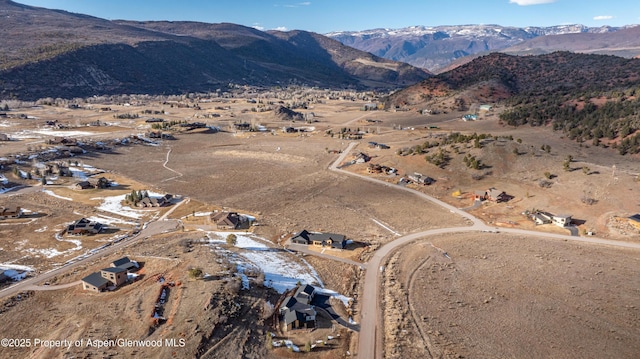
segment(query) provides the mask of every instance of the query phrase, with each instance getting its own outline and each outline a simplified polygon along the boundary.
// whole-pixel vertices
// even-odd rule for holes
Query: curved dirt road
[[[396,239],[379,248],[366,265],[366,270],[361,300],[359,343],[357,356],[364,359],[377,358],[382,358],[382,336],[383,330],[377,331],[381,324],[382,314],[378,305],[379,301],[380,273],[385,269],[380,266],[386,257],[396,249],[413,241],[434,235],[462,232],[477,231],[501,232],[534,236],[602,245],[606,245],[636,249],[640,249],[640,243],[623,242],[590,237],[581,237],[508,228],[500,228],[490,227],[474,216],[464,211],[421,192],[402,186],[397,186],[381,180],[342,170],[337,167],[358,143],[352,142],[328,169],[359,178],[370,182],[413,193],[423,199],[438,205],[448,210],[453,214],[462,216],[470,222],[470,226],[466,227],[442,228],[413,233]]]

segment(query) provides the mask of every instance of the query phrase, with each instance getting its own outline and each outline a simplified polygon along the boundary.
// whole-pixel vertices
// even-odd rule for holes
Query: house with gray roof
[[[84,290],[88,290],[96,292],[100,292],[105,290],[110,287],[119,287],[128,281],[128,273],[137,270],[139,266],[137,262],[131,261],[128,257],[124,257],[110,263],[110,267],[104,268],[97,272],[92,273],[82,279],[82,285]]]
[[[104,225],[100,223],[95,221],[91,221],[85,218],[81,218],[81,219],[74,222],[67,227],[66,233],[69,234],[80,235],[93,234],[97,234],[101,232],[105,229]]]
[[[102,276],[101,272],[94,272],[87,276],[82,279],[82,285],[84,290],[88,290],[96,292],[100,292],[105,290],[111,283],[110,281]]]
[[[317,314],[311,303],[315,290],[313,286],[308,285],[298,286],[296,291],[292,296],[288,296],[283,302],[279,309],[284,330],[287,331],[295,329],[306,329],[315,327]]]
[[[123,257],[121,258],[116,260],[111,263],[110,267],[113,267],[122,268],[130,272],[137,271],[135,270],[139,269],[139,264],[135,261],[131,260],[127,257]]]
[[[292,243],[308,245],[313,245],[325,247],[330,247],[338,249],[344,249],[347,243],[346,236],[340,234],[328,233],[310,232],[305,229],[293,235],[291,239]]]

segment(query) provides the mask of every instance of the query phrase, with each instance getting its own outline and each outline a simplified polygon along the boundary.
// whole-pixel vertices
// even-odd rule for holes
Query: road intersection
[[[407,191],[427,201],[431,202],[456,215],[460,216],[468,220],[470,225],[465,227],[440,228],[413,233],[397,238],[379,248],[365,266],[365,274],[360,305],[360,322],[359,343],[357,356],[364,359],[377,358],[382,358],[383,352],[382,347],[383,341],[382,318],[379,295],[381,276],[383,269],[382,264],[387,256],[397,249],[414,241],[436,235],[455,233],[470,232],[508,233],[595,244],[635,249],[640,250],[640,243],[636,243],[610,240],[592,237],[581,237],[508,228],[498,228],[489,226],[471,214],[419,191],[403,186],[396,185],[374,178],[343,170],[338,167],[358,143],[353,141],[330,166],[328,169],[397,190]]]

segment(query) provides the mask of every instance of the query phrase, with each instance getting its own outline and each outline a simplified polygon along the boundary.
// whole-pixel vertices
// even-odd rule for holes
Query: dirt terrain
[[[385,357],[394,358],[418,357],[453,358],[465,357],[482,358],[510,357],[525,358],[551,357],[556,358],[600,358],[605,357],[634,358],[640,350],[640,317],[638,255],[633,251],[503,234],[455,235],[432,238],[404,248],[391,257],[385,273],[385,285],[391,294],[386,296],[385,328],[387,332]]]
[[[251,111],[257,105],[241,99],[219,100],[194,105],[193,101],[94,104],[92,108],[72,109],[46,105],[12,110],[36,118],[4,120],[2,130],[11,129],[16,141],[0,142],[0,157],[50,149],[45,140],[66,134],[86,142],[141,137],[152,128],[144,116],[128,119],[117,116],[160,110],[165,121],[203,121],[222,130],[167,130],[176,140],[137,141],[72,156],[74,160],[106,171],[105,176],[118,182],[119,188],[83,192],[70,189],[74,180],[45,186],[63,199],[37,190],[12,196],[12,192],[0,195],[0,206],[20,206],[40,215],[2,221],[0,263],[22,264],[44,271],[166,212],[168,208],[150,210],[143,218],[120,225],[115,233],[80,238],[83,250],[69,251],[73,242],[55,241],[54,232],[78,217],[99,214],[97,197],[127,193],[133,189],[180,195],[191,199],[168,217],[182,220],[184,231],[146,239],[120,253],[145,262],[142,279],[110,293],[92,294],[75,287],[53,291],[31,291],[5,302],[0,316],[6,323],[4,337],[185,339],[185,347],[136,350],[130,348],[74,349],[69,354],[80,357],[135,355],[159,357],[295,357],[287,348],[270,348],[268,334],[273,328],[264,316],[266,300],[275,303],[278,294],[259,285],[240,291],[229,288],[238,279],[225,256],[202,245],[185,245],[187,239],[202,239],[202,230],[212,225],[194,213],[225,209],[257,216],[256,233],[279,247],[290,234],[304,229],[344,234],[357,243],[357,250],[343,252],[339,256],[364,263],[376,247],[402,235],[429,229],[469,225],[464,220],[407,192],[392,190],[402,176],[418,172],[436,179],[431,186],[408,185],[460,208],[474,207],[470,194],[495,186],[513,197],[509,202],[481,204],[468,210],[491,225],[570,234],[568,230],[549,224],[535,227],[521,212],[536,209],[574,216],[581,235],[590,230],[600,237],[640,242],[640,232],[627,224],[625,217],[638,212],[637,158],[620,156],[604,149],[577,145],[544,128],[503,128],[492,113],[478,121],[462,122],[460,112],[427,117],[413,112],[359,111],[363,101],[333,99],[316,103],[301,112],[313,113],[314,123],[304,123],[276,120],[270,112]],[[635,253],[529,238],[473,235],[428,239],[442,250],[419,244],[407,246],[391,260],[385,281],[386,354],[390,357],[426,357],[425,347],[436,357],[527,357],[537,352],[547,357],[570,357],[573,350],[585,357],[606,357],[608,352],[631,358],[638,337],[637,301],[634,297],[638,265]],[[355,266],[308,255],[304,257],[328,288],[355,299],[354,311],[339,310],[358,321],[358,289],[363,273]],[[472,143],[446,147],[450,160],[443,169],[427,162],[424,155],[398,155],[398,151],[457,132],[513,136],[513,140],[483,139],[480,149]],[[344,357],[356,347],[353,334],[325,320],[320,329],[291,336],[298,346],[340,333],[340,337],[304,356],[322,358]],[[328,170],[329,166],[352,140],[338,138],[342,128],[365,132],[353,154],[347,154],[344,170],[387,180],[387,187]],[[151,311],[161,286],[158,277],[174,283],[164,308],[170,320],[152,330]],[[398,175],[367,174],[367,164],[349,164],[356,152],[366,152],[373,162],[398,169]],[[52,283],[72,283],[116,258],[103,258]],[[12,351],[9,356],[64,357],[64,351],[32,348]],[[46,258],[22,251],[28,246],[35,248],[52,248],[65,253]],[[40,186],[37,180],[17,179],[6,166],[2,172],[13,185]],[[244,132],[233,129],[238,122],[267,126],[266,132]],[[216,277],[210,280],[192,280],[187,272],[197,266]],[[485,167],[476,171],[462,163],[466,154],[480,158]],[[52,120],[74,128],[36,132]],[[281,131],[286,126],[303,126],[314,130],[292,134]],[[550,187],[540,187],[546,171],[552,174]],[[369,140],[388,145],[390,149],[369,148]],[[599,342],[598,333],[605,344],[592,356],[593,342]],[[564,171],[563,160],[572,155],[571,171]],[[595,200],[591,206],[582,202],[585,195]],[[109,126],[87,126],[98,120]],[[557,273],[563,273],[563,283],[557,283]],[[471,318],[473,325],[464,324],[465,315]],[[550,152],[541,150],[542,144],[551,146]],[[290,261],[301,261],[299,256],[290,255]],[[215,309],[203,310],[209,301]],[[18,166],[26,171],[29,162]]]

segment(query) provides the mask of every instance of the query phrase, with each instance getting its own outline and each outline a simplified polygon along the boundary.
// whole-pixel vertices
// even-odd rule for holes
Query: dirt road
[[[591,237],[581,237],[516,229],[489,227],[479,219],[463,210],[459,209],[421,192],[402,186],[393,185],[377,179],[339,169],[338,167],[357,144],[352,142],[342,154],[331,165],[329,169],[388,187],[410,192],[425,200],[432,202],[448,210],[454,215],[460,215],[469,221],[471,225],[467,227],[442,228],[413,233],[396,239],[379,248],[371,259],[366,265],[366,272],[364,281],[361,305],[361,330],[359,334],[358,358],[382,358],[383,352],[382,348],[383,340],[381,336],[384,331],[380,330],[382,314],[379,305],[380,274],[385,270],[381,265],[386,257],[396,249],[413,241],[435,235],[474,231],[483,231],[496,233],[501,232],[535,236],[602,245],[640,249],[640,244],[627,242],[609,240]]]
[[[112,245],[102,250],[94,252],[79,260],[55,269],[21,281],[11,286],[0,291],[0,297],[7,297],[15,295],[23,291],[30,290],[40,282],[44,282],[50,280],[55,277],[71,270],[83,264],[90,262],[97,256],[102,256],[112,254],[119,250],[127,247],[139,241],[155,235],[168,232],[177,229],[179,225],[179,221],[175,220],[163,220],[149,223],[138,235]]]

